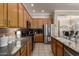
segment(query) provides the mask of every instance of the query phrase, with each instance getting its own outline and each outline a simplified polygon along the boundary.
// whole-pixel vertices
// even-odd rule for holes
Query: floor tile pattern
[[[35,46],[33,52],[31,56],[53,56],[51,49],[51,48],[50,44],[39,43],[35,43]]]

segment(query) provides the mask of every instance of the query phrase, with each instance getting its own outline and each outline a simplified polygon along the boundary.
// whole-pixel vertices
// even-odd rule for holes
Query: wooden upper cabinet
[[[3,27],[5,24],[3,17],[3,3],[0,3],[0,27]]]
[[[30,15],[28,13],[28,21],[32,20],[30,19]]]
[[[38,28],[42,28],[44,24],[50,24],[50,18],[34,18],[34,20],[32,20],[32,28],[35,28],[33,27]]]
[[[31,17],[29,15],[29,14],[25,9],[23,5],[24,4],[11,3],[0,3],[0,26],[1,28],[6,27],[7,27],[11,28],[9,27],[13,28],[11,27],[17,28],[15,27],[19,28],[17,27],[22,28],[26,28],[28,26],[26,25],[27,21],[30,21]]]
[[[34,19],[32,23],[32,27],[34,28],[38,28],[38,19]]]
[[[43,24],[47,24],[47,19],[43,19]]]
[[[23,16],[24,12],[23,14],[24,10],[23,5],[21,4],[19,4],[19,27],[22,28],[24,27],[24,14]]]
[[[27,20],[28,22],[28,14],[26,10]]]
[[[42,28],[43,24],[41,23],[43,23],[41,18],[40,20],[39,18],[38,23],[38,27],[41,28]]]
[[[27,15],[25,9],[24,12],[24,28],[27,28]]]
[[[4,27],[7,27],[8,26],[8,22],[7,13],[8,10],[7,9],[8,4],[6,3],[3,4],[4,11],[3,15],[4,23]]]
[[[18,4],[14,3],[9,3],[8,6],[8,27],[18,27]]]

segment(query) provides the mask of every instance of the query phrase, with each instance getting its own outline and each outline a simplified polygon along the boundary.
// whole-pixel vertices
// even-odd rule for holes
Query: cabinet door
[[[27,50],[26,53],[27,51],[27,56],[31,55],[30,54],[30,52],[29,41],[28,41],[26,45],[27,45]]]
[[[38,43],[38,40],[39,38],[37,34],[35,34],[34,37],[34,42]]]
[[[29,17],[28,12],[26,12],[27,16],[27,21],[29,21]]]
[[[4,19],[3,20],[4,16],[3,12],[4,14],[3,10],[4,12],[3,3],[0,3],[0,27],[6,26],[5,25],[6,20],[5,22]]]
[[[24,27],[24,18],[23,14],[24,10],[23,12],[24,9],[22,4],[19,4],[19,27],[22,28]]]
[[[21,56],[26,56],[26,45],[24,45],[21,49]]]
[[[27,22],[27,17],[25,9],[24,11],[24,28],[27,28],[27,23],[26,20]]]
[[[39,28],[42,28],[43,24],[41,23],[43,23],[41,18],[38,22],[39,24]]]
[[[16,54],[16,56],[20,56],[20,49]]]
[[[30,49],[30,55],[32,51],[32,40],[31,38],[29,43],[30,45],[29,44]]]
[[[39,43],[43,43],[43,35],[42,34],[38,34],[38,41]]]
[[[4,12],[3,16],[4,22],[4,26],[7,27],[8,26],[8,22],[7,11],[8,11],[7,8],[8,4],[6,3],[4,3]]]
[[[40,25],[42,28],[43,24],[43,20],[41,18],[40,23],[41,23]]]
[[[34,28],[38,28],[38,20],[36,19],[32,20],[35,22],[33,24]]]
[[[18,4],[14,3],[8,3],[8,27],[18,27]]]
[[[53,50],[52,48],[53,51],[53,53],[56,57],[56,51],[57,53],[56,48],[57,50],[56,45],[56,40],[54,38],[52,42],[53,44],[52,43]]]
[[[26,53],[27,51],[27,56],[30,56],[32,51],[32,42],[31,37],[27,43],[27,50]]]
[[[64,49],[63,44],[62,44],[59,42],[57,42],[57,56],[63,56],[64,54]]]
[[[32,26],[30,27],[35,28],[36,28],[35,24],[35,20],[32,20]]]

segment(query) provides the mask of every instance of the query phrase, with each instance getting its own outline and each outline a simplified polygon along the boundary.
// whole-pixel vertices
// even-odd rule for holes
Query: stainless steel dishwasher
[[[64,48],[64,56],[79,56],[79,53],[66,46]]]

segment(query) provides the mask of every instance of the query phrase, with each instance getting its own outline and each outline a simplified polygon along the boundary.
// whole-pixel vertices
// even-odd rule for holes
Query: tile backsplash
[[[6,35],[4,36],[10,36],[15,37],[15,31],[19,30],[17,29],[19,28],[0,28],[0,36]]]

